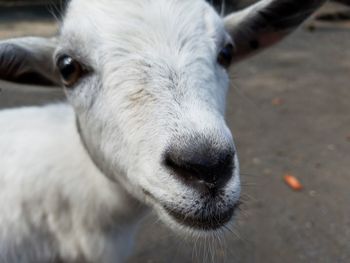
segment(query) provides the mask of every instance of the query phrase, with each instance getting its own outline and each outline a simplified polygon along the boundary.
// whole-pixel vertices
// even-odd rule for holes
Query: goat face
[[[96,163],[110,179],[122,184],[135,196],[150,203],[166,221],[178,226],[206,230],[219,228],[231,219],[240,194],[238,159],[231,134],[224,120],[225,98],[229,83],[227,68],[232,50],[232,40],[224,28],[224,23],[210,6],[203,1],[109,1],[89,2],[78,0],[71,3],[63,26],[60,44],[55,56],[67,85],[66,93],[77,113],[82,138]],[[77,74],[81,75],[77,82],[73,81]],[[85,16],[91,11],[92,16]],[[80,14],[81,9],[87,10]]]
[[[224,120],[225,98],[229,83],[227,68],[234,52],[234,62],[239,60],[282,39],[326,0],[303,1],[297,0],[264,0],[240,12],[230,15],[222,20],[204,0],[117,0],[102,0],[96,1],[72,0],[69,5],[58,42],[54,39],[48,40],[29,38],[0,42],[0,77],[8,80],[33,82],[31,76],[39,76],[54,83],[60,83],[59,72],[68,98],[75,109],[81,137],[94,162],[112,181],[122,185],[135,197],[153,206],[168,225],[193,233],[202,234],[219,229],[229,222],[238,203],[240,193],[239,168],[237,156],[231,134]],[[53,54],[57,67],[53,68],[49,62]]]

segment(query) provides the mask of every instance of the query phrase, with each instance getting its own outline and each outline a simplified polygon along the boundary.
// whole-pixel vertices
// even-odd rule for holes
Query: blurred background
[[[233,233],[228,234],[225,242],[215,246],[215,262],[264,262],[268,263],[323,262],[350,262],[350,91],[350,0],[328,3],[296,32],[281,44],[232,68],[232,85],[228,98],[227,120],[235,136],[241,163],[244,204]],[[44,0],[0,0],[0,39],[26,35],[51,36],[59,32],[56,19],[65,7],[64,1]],[[194,250],[194,245],[176,236],[159,222],[154,215],[149,215],[138,236],[137,249],[129,263],[141,262],[152,263],[202,262],[202,258],[197,256],[197,252],[207,254],[203,249]],[[65,100],[59,88],[37,88],[1,82],[0,108],[16,107],[22,105],[39,105],[53,101]],[[283,181],[287,173],[299,179],[303,187],[302,191],[295,191]],[[226,11],[237,10],[255,1],[252,0],[236,0],[226,4]],[[211,1],[219,7],[219,1]]]

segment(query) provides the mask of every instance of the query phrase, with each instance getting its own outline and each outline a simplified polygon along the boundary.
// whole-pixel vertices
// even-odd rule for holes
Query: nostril
[[[184,178],[189,179],[194,179],[191,177],[195,177],[196,172],[196,168],[192,166],[192,165],[173,154],[169,153],[167,153],[165,159],[165,165],[172,170],[178,175],[179,175]]]
[[[193,151],[184,150],[186,151],[168,151],[165,156],[164,162],[166,167],[172,170],[175,174],[183,179],[187,182],[191,182],[195,181],[204,183],[209,187],[221,187],[226,184],[228,180],[232,177],[232,172],[234,168],[234,157],[235,153],[232,151],[224,151],[220,152],[213,150],[204,153]]]

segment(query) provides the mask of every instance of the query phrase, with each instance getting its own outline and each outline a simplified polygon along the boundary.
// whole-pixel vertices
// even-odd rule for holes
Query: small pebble
[[[310,189],[309,194],[311,197],[315,197],[317,194],[317,192],[313,190],[311,190]]]
[[[335,149],[335,145],[331,144],[327,146],[327,149],[331,151],[334,151]]]

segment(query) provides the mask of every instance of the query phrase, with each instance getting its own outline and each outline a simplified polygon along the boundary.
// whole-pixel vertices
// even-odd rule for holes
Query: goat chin
[[[203,228],[190,226],[183,224],[178,221],[162,208],[158,208],[157,213],[161,220],[167,227],[171,229],[174,234],[179,236],[180,238],[184,238],[190,241],[197,240],[197,239],[214,238],[228,234],[234,226],[235,218],[234,214],[228,221],[221,225],[214,228],[208,227]]]

